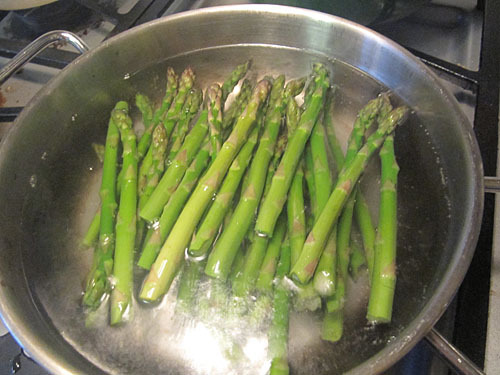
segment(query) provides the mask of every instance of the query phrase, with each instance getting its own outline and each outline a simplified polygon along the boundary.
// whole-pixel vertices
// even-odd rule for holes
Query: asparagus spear
[[[344,313],[343,308],[335,311],[331,312],[326,311],[322,324],[321,334],[321,338],[326,341],[335,342],[339,341],[343,333],[343,329]]]
[[[158,222],[153,225],[153,230],[150,237],[146,240],[141,255],[137,264],[142,268],[149,270],[154,262],[161,247],[166,239],[185,203],[189,197],[209,161],[210,151],[209,143],[207,142],[198,153],[187,170],[175,192],[171,196],[160,217]]]
[[[139,191],[140,200],[139,201],[139,209],[142,209],[158,184],[160,179],[163,174],[165,167],[165,156],[166,154],[168,141],[166,131],[164,127],[156,127],[153,133],[153,140],[151,145],[152,155],[152,162],[149,172],[148,170],[146,185],[142,191]]]
[[[149,98],[145,94],[137,93],[135,97],[135,103],[137,107],[141,113],[144,126],[144,132],[141,138],[146,137],[146,134],[152,134],[153,116],[153,108]]]
[[[167,291],[181,263],[183,253],[200,218],[215,193],[232,161],[245,141],[248,134],[255,122],[262,103],[266,100],[269,89],[269,83],[264,80],[258,84],[246,109],[239,119],[230,136],[223,146],[217,157],[203,177],[185,206],[152,267],[150,272],[143,285],[140,295],[140,299],[152,301],[157,299]]]
[[[285,107],[283,87],[284,81],[284,76],[280,76],[274,82],[265,119],[264,132],[259,142],[259,145],[251,164],[249,172],[247,186],[243,186],[242,195],[229,224],[222,233],[208,259],[205,271],[207,275],[224,280],[227,279],[234,257],[249,228],[263,192],[267,167],[273,153],[281,122],[281,118]]]
[[[224,112],[222,123],[222,127],[224,130],[231,129],[233,124],[239,116],[243,110],[251,95],[252,89],[252,85],[249,80],[245,79],[241,86],[240,91],[229,108]]]
[[[189,67],[184,70],[179,79],[179,85],[177,93],[170,107],[166,113],[162,121],[165,128],[167,132],[167,137],[170,138],[174,127],[179,119],[186,99],[194,83],[195,77],[194,73],[190,67]]]
[[[153,127],[155,128],[161,121],[167,133],[167,139],[169,139],[183,107],[187,94],[189,93],[194,82],[194,74],[190,67],[184,70],[178,82],[174,71],[170,67],[167,71],[167,87],[165,96],[160,107],[155,113],[153,117]],[[149,146],[150,140],[148,140],[147,146],[143,152],[147,152],[142,161],[139,171],[138,182],[140,195],[145,187],[147,179],[147,174],[151,168],[152,160],[152,150]],[[142,158],[143,153],[141,148],[138,158]]]
[[[315,198],[317,206],[317,214],[319,214],[323,209],[327,202],[332,188],[332,175],[331,177],[325,140],[324,128],[322,119],[321,118],[317,120],[310,137],[310,144],[311,154],[313,161],[313,173],[315,189]]]
[[[325,133],[323,119],[319,119],[314,128],[310,139],[311,153],[313,160],[313,172],[315,191],[314,201],[316,205],[315,209],[316,213],[315,217],[317,218],[325,206],[331,193],[333,177],[330,170],[325,140]],[[332,295],[335,291],[336,267],[336,253],[337,247],[334,242],[336,238],[335,229],[331,232],[325,248],[321,256],[313,281],[314,289],[322,296]],[[332,95],[329,93],[328,98]]]
[[[161,214],[163,208],[175,190],[190,163],[191,163],[203,142],[208,130],[207,117],[209,112],[205,109],[201,113],[196,123],[187,136],[182,147],[175,157],[148,200],[144,206],[140,211],[140,216],[147,221],[151,222]]]
[[[354,208],[354,215],[361,233],[363,244],[364,253],[369,274],[370,283],[372,277],[373,271],[376,231],[372,221],[370,211],[360,188],[357,191],[356,200]]]
[[[300,283],[305,283],[309,281],[313,275],[326,240],[348,197],[367,164],[370,157],[381,145],[389,133],[393,131],[395,127],[404,121],[408,111],[406,107],[399,107],[394,110],[380,123],[378,128],[367,140],[364,146],[360,149],[351,163],[345,166],[341,172],[337,183],[323,211],[322,211],[307,238],[299,259],[292,269],[291,273],[293,278]]]
[[[150,126],[146,126],[145,122],[146,129],[143,135],[140,139],[137,147],[139,160],[143,159],[146,154],[150,144],[152,133],[163,117],[165,113],[169,108],[177,90],[178,84],[178,78],[174,70],[170,66],[167,70],[167,81],[165,93],[160,106],[154,113],[152,117]],[[141,102],[138,103],[136,97],[136,103],[141,111]],[[144,173],[147,173],[149,166],[145,169]]]
[[[251,290],[255,284],[259,275],[261,265],[265,256],[269,240],[267,237],[261,237],[254,233],[252,241],[241,272],[234,281],[232,286],[233,292],[236,297],[242,297],[251,292]]]
[[[324,123],[325,125],[326,133],[328,144],[332,153],[333,158],[336,169],[337,175],[342,169],[344,165],[344,154],[341,147],[336,135],[335,130],[335,126],[333,123],[334,97],[335,98],[334,92],[334,88],[327,97],[325,105]]]
[[[288,224],[290,246],[291,248],[291,263],[294,264],[299,257],[306,237],[306,226],[303,185],[303,180],[304,176],[303,169],[303,165],[300,165],[294,177],[290,188],[289,197],[287,202]]]
[[[327,300],[328,311],[331,312],[339,309],[343,309],[345,293],[345,287],[348,274],[348,270],[350,255],[350,241],[353,211],[354,207],[354,201],[348,199],[345,204],[343,212],[339,219],[337,230],[337,274],[335,294]]]
[[[327,70],[321,65],[317,64],[315,68],[317,72],[315,79],[316,88],[310,99],[306,104],[307,107],[302,115],[298,126],[287,145],[286,149],[279,166],[273,178],[269,193],[263,203],[259,211],[255,228],[258,233],[270,236],[273,232],[276,221],[286,200],[286,196],[302,153],[313,126],[317,119],[324,101],[324,97],[329,84]]]
[[[357,280],[360,270],[366,264],[366,260],[365,255],[362,250],[360,246],[356,241],[351,238],[351,254],[349,262],[349,270],[351,277],[355,280]]]
[[[226,79],[222,85],[222,90],[221,103],[224,104],[228,96],[233,90],[239,81],[244,77],[247,72],[250,65],[250,61],[248,61],[243,64],[239,65],[231,72],[230,76]]]
[[[261,267],[259,276],[256,283],[257,290],[264,293],[271,293],[273,289],[273,281],[275,274],[276,268],[280,254],[280,251],[287,228],[287,221],[283,214],[278,221],[268,247]],[[286,244],[289,244],[288,239]]]
[[[306,225],[304,199],[303,183],[304,177],[304,162],[302,161],[297,170],[293,178],[287,203],[288,225],[289,240],[291,249],[291,264],[293,265],[298,258],[302,249],[306,236]],[[286,118],[287,127],[289,138],[297,127],[300,120],[301,111],[296,101],[292,99],[287,103]]]
[[[115,195],[118,151],[119,138],[120,138],[119,132],[114,114],[127,108],[123,102],[118,102],[111,114],[108,127],[105,145],[105,152],[103,166],[102,182],[99,194],[101,199],[101,214],[99,234],[99,241],[94,252],[93,265],[86,282],[86,288],[83,300],[83,304],[88,307],[95,309],[99,306],[105,294],[109,293],[110,287],[108,277],[111,273],[113,266],[113,254],[115,235],[114,229],[115,215],[117,204]]]
[[[394,152],[394,144],[393,137],[391,134],[385,141],[380,151],[381,167],[381,185],[380,202],[379,223],[375,248],[375,256],[372,281],[367,315],[367,319],[372,322],[379,323],[387,323],[391,321],[392,315],[392,309],[396,279],[396,263],[395,265],[397,238],[397,193],[396,188],[399,169]]]
[[[182,146],[185,136],[189,129],[189,124],[192,118],[198,113],[201,103],[203,99],[203,95],[201,90],[192,90],[188,95],[186,100],[177,125],[176,130],[172,134],[170,140],[171,147],[169,153],[168,157],[168,161],[171,162],[179,151]]]
[[[222,90],[220,86],[215,83],[210,86],[207,90],[207,96],[211,104],[208,114],[208,119],[210,138],[210,142],[212,149],[212,161],[215,159],[220,150],[222,143],[222,137],[221,133],[222,127],[222,111],[221,107],[222,95]]]
[[[340,220],[341,224],[338,229],[337,244],[333,243],[329,240],[326,247],[321,256],[313,280],[315,288],[321,295],[331,297],[327,303],[330,307],[333,304],[342,306],[345,290],[345,278],[347,275],[348,261],[344,261],[350,257],[349,250],[349,242],[353,212],[357,189],[349,198],[341,215]],[[337,158],[342,166],[351,163],[357,152],[362,145],[363,140],[366,130],[370,128],[380,112],[387,114],[388,103],[385,96],[380,96],[375,99],[370,101],[359,113],[348,141],[348,149],[344,160],[337,154]],[[325,117],[331,118],[330,110],[332,106],[328,106]],[[335,236],[336,229],[334,228],[329,237]],[[340,286],[333,297],[333,294],[337,288],[337,284],[341,285]],[[341,269],[341,273],[337,274],[337,268]],[[321,211],[324,206],[320,206]],[[332,298],[336,302],[331,302]],[[342,315],[337,315],[338,319]]]
[[[115,120],[120,131],[123,148],[123,164],[122,168],[124,172],[120,196],[120,200],[116,223],[116,239],[113,268],[113,275],[114,285],[111,294],[111,324],[114,325],[126,321],[130,318],[133,283],[133,256],[134,252],[136,228],[137,192],[137,150],[136,137],[132,125],[132,121],[128,114],[126,108],[119,112],[115,113]],[[125,107],[126,103],[122,104]]]
[[[204,265],[204,261],[195,261],[189,260],[184,263],[179,284],[176,303],[176,312],[187,314],[193,311],[194,309],[196,293],[198,289],[199,282],[199,278],[203,270]]]
[[[287,143],[287,138],[291,136],[296,128],[300,114],[300,109],[293,97],[302,91],[305,81],[304,79],[299,79],[294,81],[290,81],[287,86],[291,94],[288,100],[286,109],[287,123],[287,131],[282,131],[278,136],[276,143],[275,150],[271,162],[269,163],[263,195],[263,200],[267,196],[271,183],[272,177],[278,165]],[[259,271],[265,255],[268,244],[268,238],[260,236],[254,233],[251,239],[251,245],[248,251],[243,269],[233,284],[233,293],[237,296],[241,297],[251,292],[259,275]]]
[[[256,126],[252,131],[248,141],[242,148],[233,162],[209,211],[193,238],[189,248],[189,254],[196,257],[202,256],[206,254],[210,248],[217,234],[221,224],[229,208],[238,187],[245,171],[250,161],[253,150],[257,142],[260,126]]]
[[[89,247],[93,246],[99,235],[100,225],[101,212],[100,207],[92,219],[92,220],[86,233],[82,242],[83,245]]]
[[[268,335],[269,349],[268,349],[271,359],[270,375],[286,375],[289,373],[288,358],[288,344],[289,322],[289,312],[290,298],[288,289],[283,284],[283,279],[288,273],[290,269],[291,259],[290,247],[285,241],[282,246],[279,262],[276,272],[276,276],[277,282],[274,288],[273,307],[272,320]]]
[[[331,296],[335,293],[336,285],[336,279],[337,275],[336,271],[337,263],[336,259],[337,255],[337,232],[336,227],[334,227],[328,239],[315,272],[313,280],[313,285],[318,294],[324,297],[327,296]]]

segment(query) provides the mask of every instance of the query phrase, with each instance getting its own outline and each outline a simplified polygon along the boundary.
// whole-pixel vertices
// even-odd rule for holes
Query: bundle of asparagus
[[[119,102],[111,114],[104,152],[100,211],[94,218],[84,239],[85,245],[95,244],[94,261],[87,281],[83,304],[94,311],[110,293],[112,326],[131,318],[134,248],[142,250],[137,265],[149,271],[138,296],[145,301],[157,301],[168,291],[176,275],[181,272],[178,296],[178,312],[194,309],[197,286],[202,277],[214,278],[211,287],[220,300],[263,295],[238,313],[261,306],[270,311],[269,348],[272,374],[288,374],[287,348],[289,311],[292,304],[297,309],[315,309],[321,300],[325,312],[322,339],[336,342],[342,337],[343,311],[349,263],[354,274],[364,262],[368,269],[371,289],[367,320],[375,323],[390,322],[395,285],[396,215],[396,189],[398,169],[394,153],[393,129],[406,119],[406,107],[392,108],[388,94],[383,94],[372,100],[359,112],[344,155],[337,139],[332,118],[334,90],[327,69],[321,64],[315,64],[304,93],[304,105],[300,107],[295,98],[305,87],[306,79],[286,81],[284,76],[264,78],[255,85],[243,79],[249,67],[249,62],[237,67],[223,84],[211,84],[204,94],[197,88],[193,71],[189,67],[178,78],[173,69],[168,68],[165,95],[156,110],[146,96],[137,93],[136,105],[141,113],[145,130],[137,143],[127,102]],[[380,149],[382,171],[379,228],[375,230],[365,199],[357,184],[370,158]],[[363,248],[352,252],[352,220],[354,216],[363,240]],[[123,151],[120,173],[118,152],[120,138]],[[230,95],[241,80],[239,93]]]

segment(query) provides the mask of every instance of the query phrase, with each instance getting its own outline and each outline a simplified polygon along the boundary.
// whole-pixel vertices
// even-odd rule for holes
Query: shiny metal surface
[[[485,375],[485,373],[466,357],[445,338],[433,328],[426,336],[426,341],[432,345],[438,355],[442,357],[458,375]]]
[[[313,61],[322,61],[331,69],[333,80],[340,88],[335,123],[340,138],[346,140],[358,109],[381,90],[391,89],[395,102],[406,102],[414,111],[407,124],[396,131],[396,150],[401,169],[399,191],[398,281],[393,324],[368,328],[365,323],[366,287],[351,284],[344,339],[336,345],[321,342],[314,333],[318,322],[311,318],[304,323],[299,315],[292,317],[290,351],[291,368],[294,373],[322,373],[377,374],[391,366],[425,335],[445,309],[462,280],[473,253],[481,218],[483,185],[481,162],[471,127],[454,99],[423,64],[389,40],[351,22],[316,12],[272,6],[237,6],[199,10],[162,19],[125,32],[78,59],[47,85],[25,109],[3,141],[0,151],[0,252],[0,309],[4,322],[37,361],[54,374],[96,373],[123,374],[170,373],[212,373],[196,367],[187,355],[196,348],[203,353],[214,344],[208,341],[202,348],[182,347],[173,327],[171,295],[157,308],[135,305],[136,317],[133,323],[116,329],[108,327],[105,321],[94,328],[86,328],[79,301],[91,254],[79,249],[79,241],[96,207],[100,168],[90,145],[104,138],[108,115],[115,101],[122,99],[131,101],[138,90],[160,99],[166,65],[180,70],[189,64],[196,70],[199,86],[223,79],[236,64],[252,58],[252,76],[285,72],[289,79],[307,74]],[[364,177],[365,192],[376,201],[376,165],[375,161]],[[312,333],[309,340],[303,340],[306,332]]]
[[[484,178],[484,182],[485,192],[490,193],[500,193],[500,178],[496,177],[491,177],[487,176]]]
[[[47,47],[56,43],[70,43],[75,49],[81,53],[88,51],[89,47],[76,35],[70,32],[59,30],[55,30],[42,35],[28,45],[23,49],[5,65],[0,70],[0,85],[4,83],[9,78],[19,69]]]

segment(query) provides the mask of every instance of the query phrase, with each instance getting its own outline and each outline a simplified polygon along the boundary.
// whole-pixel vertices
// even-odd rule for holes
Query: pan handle
[[[430,332],[425,337],[426,341],[435,351],[450,367],[453,371],[459,375],[485,375],[485,373],[479,368],[468,358],[456,348],[433,327]]]
[[[47,47],[58,42],[66,42],[71,44],[77,50],[81,53],[83,53],[89,50],[89,48],[86,43],[73,33],[61,30],[56,30],[45,33],[29,44],[15,56],[4,66],[0,70],[0,85],[4,83],[7,79],[25,64],[41,52]]]
[[[500,178],[496,177],[491,177],[485,176],[484,179],[484,188],[486,193],[500,193]]]

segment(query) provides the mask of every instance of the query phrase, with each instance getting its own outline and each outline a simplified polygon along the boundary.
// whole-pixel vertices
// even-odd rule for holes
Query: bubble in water
[[[43,160],[47,160],[47,157],[48,155],[46,151],[42,153],[41,159]]]
[[[75,122],[78,116],[79,115],[75,113],[75,115],[74,113],[71,117],[71,121],[74,122]]]
[[[126,73],[123,78],[124,80],[128,80],[130,77],[131,76],[130,73]]]
[[[32,175],[30,178],[29,183],[32,188],[35,188],[37,184],[37,177],[36,175]]]

